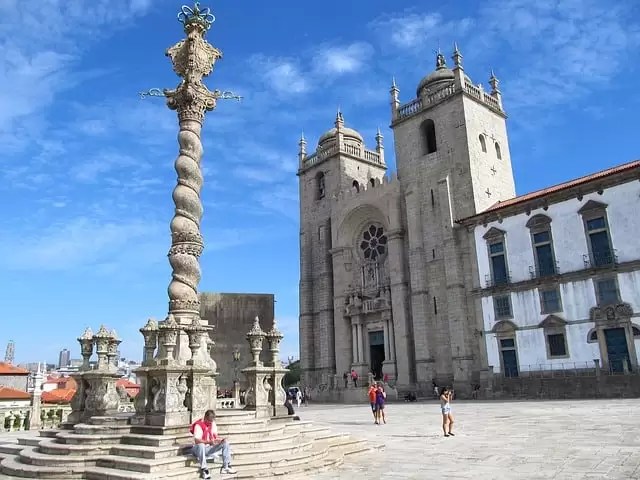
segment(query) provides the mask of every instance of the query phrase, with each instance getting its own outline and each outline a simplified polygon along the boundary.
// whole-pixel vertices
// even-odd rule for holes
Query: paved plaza
[[[566,480],[589,479],[640,479],[640,401],[633,399],[622,400],[582,401],[530,401],[504,402],[462,401],[452,403],[456,422],[455,437],[443,438],[439,408],[436,402],[391,404],[387,406],[388,424],[380,426],[375,425],[367,405],[313,405],[298,411],[302,419],[329,426],[332,430],[350,432],[354,437],[365,438],[385,446],[381,452],[351,457],[339,471],[331,471],[304,477],[311,480],[358,479],[478,479],[482,480],[505,479],[553,479]]]

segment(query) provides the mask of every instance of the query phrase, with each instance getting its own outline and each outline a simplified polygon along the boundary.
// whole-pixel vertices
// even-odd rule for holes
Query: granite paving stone
[[[448,479],[517,480],[557,479],[562,480],[594,479],[619,480],[640,479],[640,401],[632,399],[615,400],[515,401],[460,401],[453,404],[456,437],[445,438],[442,434],[438,402],[391,403],[387,406],[388,424],[379,426],[374,425],[368,405],[312,405],[297,412],[303,420],[311,420],[319,426],[326,426],[335,431],[342,431],[384,446],[383,450],[347,459],[340,469],[304,476],[308,480],[371,479]],[[289,480],[302,480],[291,476]]]

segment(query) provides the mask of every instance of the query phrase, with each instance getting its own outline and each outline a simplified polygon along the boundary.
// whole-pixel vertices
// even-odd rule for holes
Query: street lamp
[[[238,365],[241,356],[240,351],[238,346],[235,347],[232,353],[233,357],[234,367],[234,379],[233,383],[234,389],[234,397],[239,405],[240,401],[239,389],[238,370]]]

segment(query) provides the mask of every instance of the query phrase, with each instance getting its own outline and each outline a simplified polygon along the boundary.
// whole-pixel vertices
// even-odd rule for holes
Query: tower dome
[[[318,143],[318,147],[329,142],[336,137],[338,132],[338,127],[340,130],[346,140],[351,140],[362,144],[364,141],[362,135],[354,129],[344,126],[344,120],[341,112],[338,111],[336,118],[335,126],[319,137]]]
[[[455,78],[454,72],[446,66],[445,56],[442,53],[438,52],[436,59],[436,69],[421,80],[417,88],[417,96],[420,97],[426,94],[432,93],[454,82]]]

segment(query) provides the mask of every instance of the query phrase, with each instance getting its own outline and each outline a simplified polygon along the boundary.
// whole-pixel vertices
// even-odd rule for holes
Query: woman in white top
[[[451,413],[451,403],[453,393],[448,387],[444,387],[440,396],[441,406],[441,410],[443,421],[442,425],[445,437],[456,436],[451,432],[454,421],[453,417]]]

